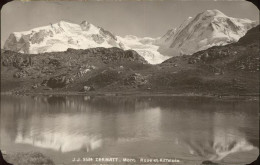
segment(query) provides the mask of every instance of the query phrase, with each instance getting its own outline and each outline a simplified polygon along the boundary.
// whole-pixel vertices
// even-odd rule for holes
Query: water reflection
[[[50,149],[63,153],[75,151],[88,152],[92,152],[96,151],[99,155],[99,150],[111,152],[120,151],[125,152],[127,145],[132,150],[127,152],[127,156],[138,155],[159,155],[167,157],[173,156],[184,159],[196,159],[218,161],[222,160],[230,155],[236,153],[253,151],[257,156],[258,148],[257,150],[259,136],[258,131],[258,102],[240,101],[217,101],[207,98],[158,97],[108,97],[68,96],[64,97],[52,96],[22,97],[5,96],[1,100],[1,137],[4,133],[11,139],[11,143],[17,144],[28,144],[35,147]]]
[[[18,120],[18,128],[17,135],[15,139],[15,143],[21,143],[30,144],[37,147],[52,149],[63,152],[67,152],[81,149],[88,152],[89,151],[97,148],[101,146],[102,142],[101,137],[97,134],[90,134],[82,132],[78,132],[72,129],[83,129],[84,125],[79,122],[87,119],[79,115],[72,116],[64,115],[52,117],[47,116],[41,119],[39,116],[34,116],[30,119],[26,121],[24,120]]]

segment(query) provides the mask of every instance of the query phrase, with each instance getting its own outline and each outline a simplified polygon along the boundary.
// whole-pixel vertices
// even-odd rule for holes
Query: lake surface
[[[259,110],[259,101],[233,100],[217,100],[212,98],[194,97],[160,97],[156,96],[146,97],[136,97],[132,96],[124,97],[111,97],[67,96],[66,97],[50,96],[5,96],[1,95],[1,150],[8,152],[19,152],[36,151],[41,152],[51,158],[57,163],[72,164],[73,158],[90,157],[117,157],[138,158],[142,157],[165,158],[175,158],[180,160],[180,164],[201,164],[202,161],[208,160],[222,164],[244,164],[249,163],[256,159],[259,153]]]

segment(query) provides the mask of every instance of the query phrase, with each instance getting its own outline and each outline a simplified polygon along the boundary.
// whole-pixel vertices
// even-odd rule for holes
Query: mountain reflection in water
[[[188,98],[182,97],[105,97],[71,96],[60,97],[54,96],[20,97],[8,96],[2,96],[1,101],[1,139],[8,137],[13,145],[26,144],[35,147],[49,149],[63,153],[75,151],[90,153],[99,155],[108,153],[121,154],[125,156],[141,156],[148,155],[153,156],[176,157],[182,159],[188,159],[221,161],[230,155],[242,152],[246,153],[250,152],[255,154],[255,159],[258,153],[259,130],[258,123],[258,101],[219,101],[208,98],[192,97]],[[8,142],[0,147],[8,151]],[[250,156],[245,162],[249,162],[254,161]],[[236,163],[236,157],[231,161]]]

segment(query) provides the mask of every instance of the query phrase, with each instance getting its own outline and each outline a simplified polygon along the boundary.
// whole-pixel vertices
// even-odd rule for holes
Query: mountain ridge
[[[226,16],[226,15],[218,10],[207,10],[198,14],[194,17],[190,17],[182,23],[179,27],[168,30],[166,34],[159,38],[143,37],[139,37],[132,35],[127,35],[123,37],[114,34],[101,27],[96,26],[87,21],[83,21],[79,24],[71,23],[64,21],[60,21],[57,23],[32,29],[28,31],[18,32],[13,32],[5,42],[4,49],[22,53],[37,54],[47,52],[60,52],[65,51],[69,48],[76,49],[85,49],[97,47],[106,47],[104,48],[117,47],[126,50],[135,50],[151,64],[158,64],[173,56],[184,55],[190,55],[201,50],[204,50],[212,46],[225,45],[229,43],[237,42],[239,38],[243,36],[250,28],[256,26],[257,22],[246,19],[239,19]]]
[[[11,50],[22,53],[36,54],[39,53],[61,51],[65,51],[69,48],[80,49],[84,49],[96,47],[115,47],[124,48],[124,45],[118,41],[116,36],[115,36],[110,32],[100,27],[97,27],[90,23],[86,21],[81,22],[80,24],[76,24],[63,21],[59,21],[58,23],[52,24],[45,26],[31,29],[30,31],[16,32],[11,33],[4,46],[4,49]]]
[[[182,55],[183,54],[190,55],[198,51],[206,49],[213,46],[224,45],[238,41],[238,39],[245,35],[248,30],[256,26],[259,23],[256,21],[252,21],[248,19],[241,19],[229,17],[220,11],[215,9],[216,10],[207,10],[201,13],[197,14],[194,18],[190,17],[180,25],[180,27],[176,29],[176,31],[171,37],[168,41],[158,43],[159,47],[160,45],[159,52],[165,54],[172,56]]]

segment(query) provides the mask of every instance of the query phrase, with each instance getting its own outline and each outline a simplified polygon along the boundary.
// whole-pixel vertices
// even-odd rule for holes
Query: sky
[[[85,20],[97,26],[100,26],[116,35],[124,36],[127,35],[135,35],[141,37],[159,37],[166,33],[171,28],[179,27],[181,23],[189,17],[193,17],[202,12],[209,9],[218,9],[228,16],[239,18],[247,18],[253,20],[259,20],[259,10],[250,2],[238,0],[178,0],[155,0],[151,1],[145,0],[134,1],[126,0],[121,1],[117,0],[96,0],[88,1],[13,1],[4,5],[1,11],[1,47],[3,47],[5,41],[12,32],[26,31],[36,27],[49,25],[51,23],[55,23],[62,20],[78,24]]]

